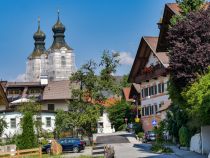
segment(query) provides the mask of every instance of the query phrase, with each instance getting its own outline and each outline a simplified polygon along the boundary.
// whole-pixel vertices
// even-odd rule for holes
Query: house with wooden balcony
[[[159,22],[158,25],[160,32],[158,37],[145,36],[141,38],[141,39],[136,55],[129,77],[129,82],[132,83],[140,84],[141,104],[141,119],[144,131],[149,131],[153,129],[158,123],[166,117],[166,110],[170,107],[171,103],[168,93],[167,89],[169,81],[169,65],[168,48],[167,33],[169,29],[170,25],[170,20],[175,14],[179,14],[180,9],[176,3],[167,3],[165,6],[163,16]]]

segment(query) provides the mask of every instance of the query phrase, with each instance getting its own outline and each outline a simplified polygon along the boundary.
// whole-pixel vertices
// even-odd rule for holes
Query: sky
[[[37,31],[37,20],[39,16],[41,20],[41,29],[46,35],[45,46],[47,50],[50,47],[53,41],[53,37],[52,26],[57,22],[57,11],[59,8],[61,22],[66,26],[65,38],[66,41],[74,50],[77,69],[91,59],[99,61],[104,50],[108,50],[111,52],[119,52],[120,54],[121,63],[116,74],[117,75],[129,74],[135,56],[142,36],[158,36],[159,30],[156,24],[162,16],[165,3],[170,3],[176,0],[29,0],[1,0],[0,3],[0,80],[17,81],[22,81],[25,72],[27,57],[32,53],[34,46],[33,34]]]

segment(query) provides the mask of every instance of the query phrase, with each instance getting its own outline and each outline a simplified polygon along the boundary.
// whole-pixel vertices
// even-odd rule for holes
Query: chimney
[[[47,85],[48,83],[48,76],[46,75],[42,75],[41,77],[40,75],[41,85]]]

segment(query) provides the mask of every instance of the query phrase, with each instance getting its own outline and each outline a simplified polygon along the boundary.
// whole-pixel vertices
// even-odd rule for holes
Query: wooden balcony
[[[167,75],[167,71],[166,69],[162,67],[162,68],[155,69],[155,70],[149,73],[143,73],[143,72],[135,78],[135,83],[139,83],[151,80],[152,79],[156,79],[160,76],[165,76]]]

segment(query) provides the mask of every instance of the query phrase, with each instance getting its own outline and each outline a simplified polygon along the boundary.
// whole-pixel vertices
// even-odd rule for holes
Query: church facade
[[[76,71],[75,61],[75,57],[73,51],[73,49],[66,43],[65,38],[64,31],[65,33],[65,27],[61,22],[59,16],[59,11],[58,14],[58,18],[56,23],[52,28],[54,40],[50,48],[48,49],[45,48],[45,38],[46,38],[45,34],[40,28],[40,20],[38,23],[38,29],[35,33],[33,37],[35,41],[34,45],[34,49],[32,53],[30,55],[27,60],[26,67],[26,81],[29,82],[40,82],[41,78],[47,79],[50,81],[68,80],[72,73]]]

